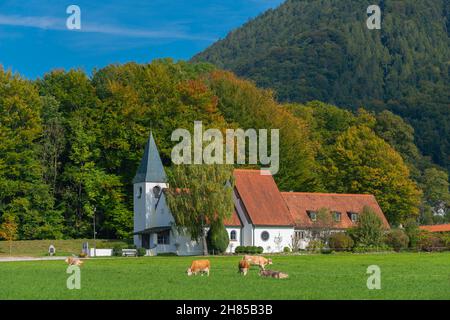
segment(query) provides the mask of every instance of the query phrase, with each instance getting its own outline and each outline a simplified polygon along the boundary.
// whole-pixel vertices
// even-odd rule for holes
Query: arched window
[[[232,241],[236,241],[237,239],[237,234],[235,230],[232,230],[230,233],[230,240]]]
[[[142,190],[143,192],[142,187],[139,187],[139,191],[137,197],[139,200],[142,196]]]
[[[264,242],[265,241],[269,240],[270,234],[269,236],[269,232],[265,231],[264,230],[261,234],[261,238]]]

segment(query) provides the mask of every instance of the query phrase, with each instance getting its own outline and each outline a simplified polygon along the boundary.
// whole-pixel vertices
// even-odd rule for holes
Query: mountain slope
[[[279,100],[303,102],[314,100],[320,100],[353,109],[363,106],[374,111],[390,110],[406,119],[415,129],[416,143],[424,154],[431,156],[435,162],[450,169],[450,16],[450,0],[405,1],[389,0],[380,1],[382,12],[382,30],[369,30],[366,25],[366,9],[373,2],[364,0],[289,0],[274,10],[270,10],[231,33],[225,38],[193,58],[193,61],[207,61],[255,81],[259,86],[273,88]]]

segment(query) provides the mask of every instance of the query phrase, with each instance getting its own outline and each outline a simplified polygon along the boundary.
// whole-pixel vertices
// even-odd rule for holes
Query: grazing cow
[[[243,274],[245,277],[247,273],[250,268],[250,264],[249,262],[245,260],[241,260],[239,263],[239,273]]]
[[[68,257],[65,261],[67,264],[71,265],[82,266],[83,262],[83,261],[80,260],[80,259],[72,257]]]
[[[244,260],[249,262],[251,266],[252,265],[257,265],[263,270],[265,270],[265,266],[267,265],[271,265],[273,260],[265,258],[261,256],[255,256],[245,255],[243,259]]]
[[[269,277],[280,279],[288,278],[288,274],[277,271],[267,270],[260,270],[260,276]]]
[[[191,274],[197,275],[197,273],[201,273],[202,277],[204,272],[205,273],[209,276],[210,266],[210,261],[208,260],[194,260],[191,265],[191,267],[187,269],[187,275],[189,276],[193,275]]]

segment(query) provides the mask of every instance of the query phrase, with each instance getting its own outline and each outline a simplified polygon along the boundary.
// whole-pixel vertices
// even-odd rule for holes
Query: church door
[[[150,249],[150,234],[143,234],[142,237],[142,247],[146,249]]]

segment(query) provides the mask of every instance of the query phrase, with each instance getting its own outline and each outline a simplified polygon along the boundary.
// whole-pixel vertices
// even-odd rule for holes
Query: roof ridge
[[[293,192],[281,191],[282,194],[293,195],[299,194],[300,195],[320,195],[327,196],[331,195],[336,196],[364,196],[362,197],[371,196],[375,196],[372,194],[360,194],[336,193],[328,193],[310,192]]]

